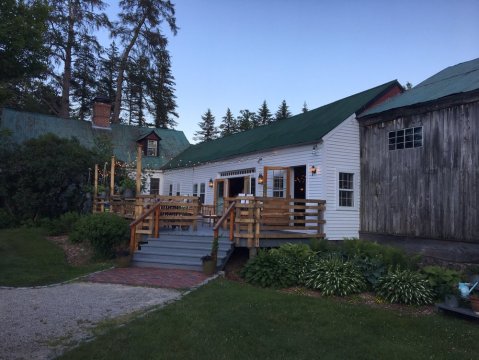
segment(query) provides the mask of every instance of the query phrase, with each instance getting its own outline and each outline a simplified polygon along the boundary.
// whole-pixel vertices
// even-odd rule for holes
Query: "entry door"
[[[291,198],[291,171],[289,167],[271,167],[265,166],[264,169],[263,197],[274,198]]]
[[[223,213],[224,209],[224,198],[228,196],[227,191],[228,188],[227,179],[216,179],[214,183],[214,202],[215,214],[220,217]]]

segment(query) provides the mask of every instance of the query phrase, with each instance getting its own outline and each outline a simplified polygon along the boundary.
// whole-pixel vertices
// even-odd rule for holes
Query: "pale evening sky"
[[[202,114],[210,107],[219,125],[229,106],[236,117],[241,109],[256,111],[265,99],[273,115],[284,98],[293,114],[299,113],[304,102],[312,109],[394,79],[404,84],[408,81],[415,85],[446,67],[479,57],[479,0],[404,0],[400,1],[352,0],[322,1],[318,0],[174,0],[179,29],[176,37],[167,32],[172,63],[172,71],[176,81],[176,92],[179,116],[177,130],[182,130],[191,143]],[[106,11],[114,13],[118,10],[112,4]]]

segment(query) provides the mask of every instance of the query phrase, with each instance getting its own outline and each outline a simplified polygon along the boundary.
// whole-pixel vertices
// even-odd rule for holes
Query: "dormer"
[[[158,157],[159,155],[159,143],[161,139],[156,133],[153,129],[151,132],[147,133],[136,140],[137,144],[141,144],[143,151],[143,155],[147,157]]]

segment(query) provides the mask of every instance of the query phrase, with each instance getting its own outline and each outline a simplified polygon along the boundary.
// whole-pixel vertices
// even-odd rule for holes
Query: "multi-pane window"
[[[155,158],[158,154],[157,155],[158,145],[158,141],[156,140],[147,140],[147,156],[155,156]]]
[[[195,197],[198,196],[198,184],[193,184],[192,195],[193,196]]]
[[[171,196],[173,195],[173,184],[169,184],[169,190],[168,195]]]
[[[421,127],[407,128],[395,131],[389,132],[388,136],[389,146],[389,150],[393,150],[411,148],[422,147],[423,143],[423,138],[422,125]]]
[[[354,173],[347,173],[339,172],[339,207],[354,207]]]
[[[273,197],[276,197],[280,198],[284,197],[284,177],[281,175],[275,175],[273,178]]]
[[[251,194],[255,195],[256,193],[256,180],[253,176],[250,180],[250,194]]]
[[[159,194],[160,183],[160,179],[158,178],[151,178],[150,181],[150,194],[154,195]]]
[[[200,183],[200,194],[199,192],[200,200],[201,204],[204,204],[205,200],[205,191],[206,187],[205,183]]]
[[[180,196],[180,190],[181,186],[179,182],[176,187],[176,196]]]

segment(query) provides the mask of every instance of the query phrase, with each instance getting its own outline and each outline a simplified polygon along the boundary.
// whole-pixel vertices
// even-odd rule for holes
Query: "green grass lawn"
[[[63,359],[389,359],[477,359],[479,352],[479,324],[440,315],[416,316],[400,314],[392,310],[381,309],[324,298],[315,298],[258,288],[225,280],[216,280],[163,309],[153,312],[122,327],[111,329],[92,342],[86,343],[64,355]]]
[[[36,228],[32,229],[20,228],[14,229],[0,230],[0,286],[27,286],[51,284],[71,279],[81,275],[107,267],[107,264],[93,264],[85,266],[74,267],[67,264],[63,250],[45,238],[44,230]]]

